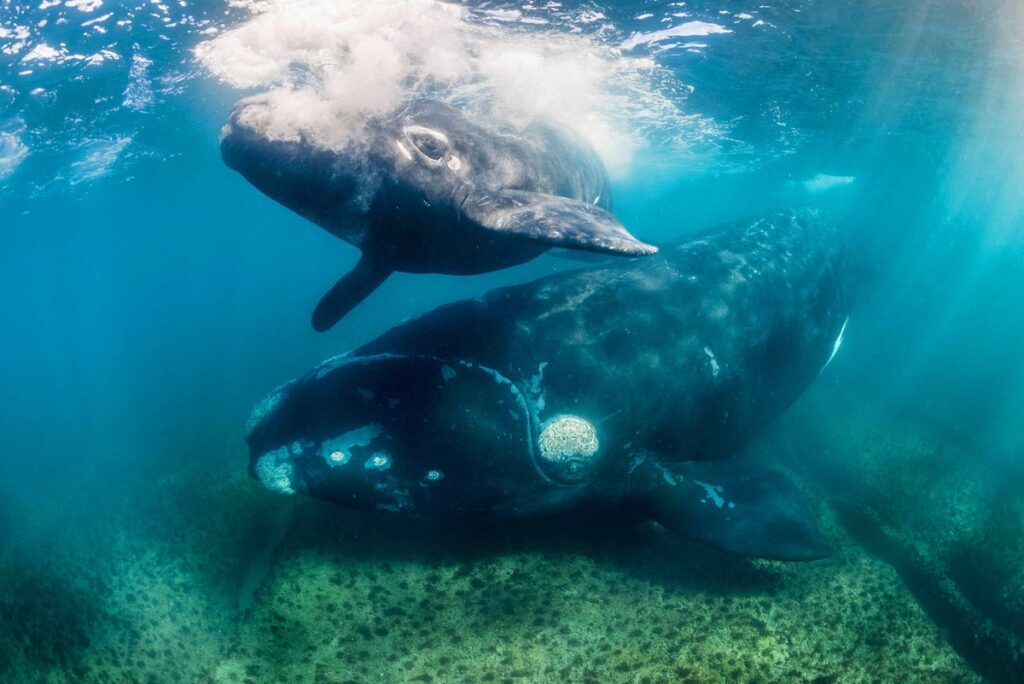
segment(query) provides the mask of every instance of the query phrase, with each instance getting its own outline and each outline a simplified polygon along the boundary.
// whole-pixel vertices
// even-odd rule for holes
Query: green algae
[[[36,549],[32,561],[0,566],[0,609],[16,620],[29,613],[23,603],[12,602],[12,589],[46,565],[45,584],[25,590],[42,616],[33,624],[37,642],[55,644],[51,653],[26,647],[14,629],[0,630],[2,680],[34,682],[554,682],[976,682],[980,679],[952,649],[890,566],[861,549],[823,508],[821,512],[838,551],[832,558],[804,565],[749,561],[725,556],[627,516],[586,511],[563,520],[493,525],[414,524],[395,518],[352,514],[314,501],[268,494],[245,475],[238,451],[198,457],[84,527],[48,525],[48,543],[23,538],[19,547]],[[271,531],[284,520],[288,532],[268,546]],[[54,601],[67,607],[66,615],[45,619]]]
[[[832,560],[800,566],[736,560],[684,542],[650,526],[577,533],[567,554],[548,546],[558,539],[552,535],[538,545],[509,540],[510,549],[493,554],[448,559],[445,552],[427,564],[401,549],[430,542],[408,538],[384,558],[351,547],[372,532],[351,527],[330,545],[318,541],[324,528],[337,529],[336,512],[310,509],[296,521],[306,529],[290,538],[242,631],[240,650],[268,681],[307,681],[311,674],[323,681],[648,681],[737,682],[977,681],[928,621],[891,569],[847,543]],[[301,662],[283,657],[294,648],[305,655]]]
[[[941,627],[950,643],[983,675],[994,682],[1024,681],[1024,571],[1020,568],[1024,550],[1024,500],[1018,495],[1024,480],[1024,465],[1018,460],[999,461],[975,455],[969,446],[950,439],[951,431],[897,414],[892,409],[851,395],[818,389],[804,398],[775,431],[776,450],[796,470],[802,472],[837,513],[844,527],[865,549],[892,565],[935,623]]]

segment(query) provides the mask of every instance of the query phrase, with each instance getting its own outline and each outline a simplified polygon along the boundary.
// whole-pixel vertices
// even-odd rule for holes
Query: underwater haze
[[[0,0],[0,617],[0,680],[14,682],[1022,682],[1024,678],[1024,127],[1024,6],[1018,0],[525,2],[298,0]],[[643,242],[662,245],[723,223],[795,208],[815,210],[846,233],[852,248],[853,303],[837,355],[795,405],[734,456],[784,472],[808,497],[833,554],[804,564],[738,558],[613,510],[495,524],[420,522],[343,510],[310,498],[269,492],[250,473],[244,427],[252,407],[274,388],[426,311],[505,286],[587,266],[554,251],[512,268],[472,276],[396,273],[328,333],[314,333],[309,318],[318,299],[356,262],[360,252],[260,192],[222,162],[218,137],[236,100],[270,91],[269,132],[331,148],[357,139],[363,123],[419,96],[520,128],[543,119],[571,131],[595,150],[609,173],[615,217]]]

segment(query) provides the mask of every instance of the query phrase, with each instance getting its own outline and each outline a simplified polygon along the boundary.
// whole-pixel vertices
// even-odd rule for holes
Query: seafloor
[[[920,423],[818,388],[744,455],[785,467],[815,497],[837,553],[829,559],[800,565],[750,561],[725,556],[628,517],[587,516],[512,525],[456,527],[359,516],[307,499],[284,498],[264,492],[246,476],[242,443],[188,450],[187,467],[170,469],[146,489],[70,524],[57,513],[13,521],[0,558],[0,682],[53,682],[934,682],[1023,681],[1020,636],[1024,631],[1024,571],[1020,565],[1024,505],[1006,476],[985,482],[970,470],[971,461],[958,445]]]

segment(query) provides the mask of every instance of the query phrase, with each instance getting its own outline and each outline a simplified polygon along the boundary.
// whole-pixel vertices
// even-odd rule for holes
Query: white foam
[[[99,8],[103,4],[102,0],[67,0],[65,7],[74,8],[84,13],[90,13]]]
[[[52,61],[61,57],[65,53],[60,50],[55,49],[43,42],[38,44],[22,58],[22,62],[41,61]]]
[[[540,17],[532,13],[527,31],[520,11],[472,10],[434,0],[270,0],[241,3],[256,13],[246,21],[201,43],[194,52],[207,69],[227,84],[243,90],[271,90],[263,123],[268,134],[292,140],[300,133],[329,147],[346,144],[369,116],[388,112],[412,96],[421,95],[448,101],[473,114],[489,115],[518,126],[543,117],[573,128],[594,146],[612,173],[623,173],[648,130],[676,131],[691,124],[671,96],[657,87],[666,75],[651,59],[623,56],[616,45],[603,44],[580,27],[605,18],[600,13],[588,12],[572,17],[576,24],[568,29],[556,20],[538,27]]]
[[[690,37],[732,33],[732,31],[718,24],[700,21],[690,21],[665,30],[646,33],[637,33],[622,43],[622,49],[629,50],[641,45],[648,45],[676,37]]]
[[[29,154],[29,149],[22,141],[19,136],[13,133],[5,132],[0,131],[0,180],[2,180],[14,172],[21,162]]]
[[[111,139],[91,140],[82,145],[86,153],[71,165],[71,174],[68,180],[70,185],[74,185],[95,180],[107,174],[129,144],[132,138],[128,136],[119,136]]]
[[[144,110],[153,102],[153,94],[151,84],[148,75],[148,69],[152,65],[152,61],[141,55],[137,54],[132,56],[132,64],[129,74],[129,82],[124,91],[122,104],[127,108],[138,111]]]
[[[85,21],[80,24],[84,27],[90,26],[101,23],[113,16],[113,13],[107,13],[107,14]]]

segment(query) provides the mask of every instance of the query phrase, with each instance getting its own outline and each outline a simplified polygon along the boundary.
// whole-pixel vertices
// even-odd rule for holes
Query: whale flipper
[[[392,272],[374,259],[364,254],[353,269],[338,280],[322,297],[314,310],[312,317],[313,328],[318,332],[324,332],[328,330],[383,283]]]
[[[632,236],[610,212],[593,204],[561,196],[517,190],[504,190],[468,198],[462,209],[468,217],[490,230],[515,234],[527,239],[559,247],[627,256],[649,255],[658,252],[656,247],[643,242]]]
[[[779,473],[757,465],[731,460],[721,461],[694,461],[668,465],[657,463],[648,466],[653,472],[646,480],[651,484],[636,500],[637,507],[649,517],[671,530],[735,555],[790,561],[814,560],[831,555],[830,546],[819,531],[803,495],[793,484]]]

